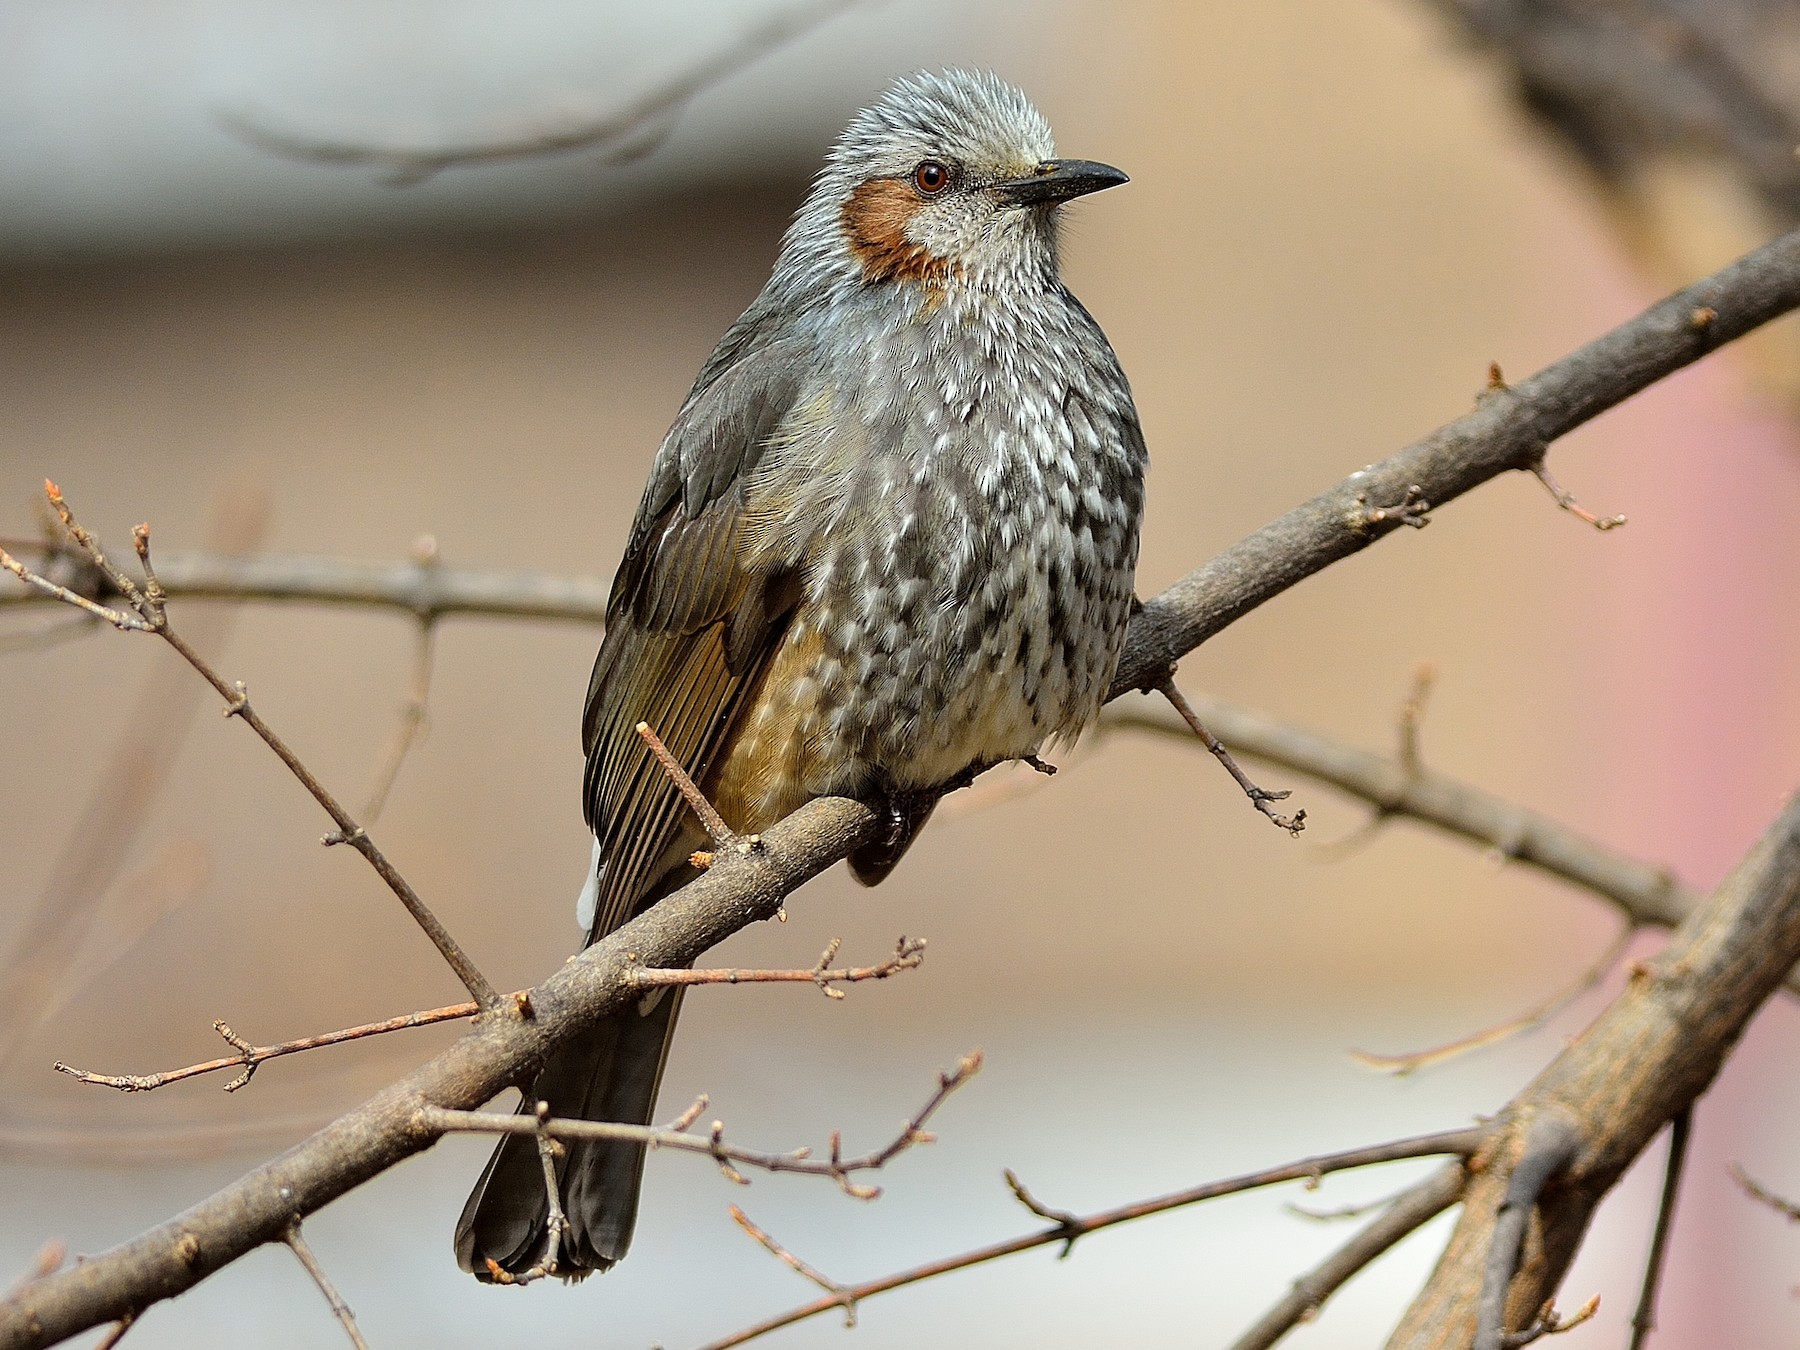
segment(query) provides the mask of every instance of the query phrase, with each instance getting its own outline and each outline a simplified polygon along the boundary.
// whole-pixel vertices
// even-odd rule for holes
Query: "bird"
[[[855,878],[873,886],[889,874],[945,792],[985,768],[1068,742],[1095,719],[1114,675],[1132,613],[1148,454],[1128,382],[1103,331],[1060,278],[1057,223],[1063,203],[1129,181],[1109,164],[1057,157],[1050,125],[1020,90],[990,72],[952,69],[901,78],[847,124],[784,235],[770,279],[705,362],[656,455],[613,585],[583,714],[584,810],[595,845],[578,912],[590,945],[697,876],[707,838],[636,729],[651,726],[735,832],[757,833],[816,797],[849,796],[876,808],[884,828],[848,858]],[[534,1136],[505,1135],[465,1206],[454,1237],[459,1264],[483,1280],[506,1282],[547,1272],[578,1280],[623,1258],[635,1226],[645,1149],[616,1141],[566,1141],[555,1172],[565,1224],[552,1271],[547,1182]],[[522,1097],[522,1112],[649,1124],[682,997],[664,987],[553,1053]]]

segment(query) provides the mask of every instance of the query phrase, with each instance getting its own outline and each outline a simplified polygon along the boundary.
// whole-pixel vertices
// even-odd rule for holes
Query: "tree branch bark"
[[[1542,1187],[1505,1294],[1506,1329],[1522,1327],[1556,1290],[1601,1199],[1664,1125],[1691,1105],[1709,1086],[1750,1019],[1800,958],[1800,795],[1795,796],[1759,842],[1707,902],[1681,925],[1662,954],[1642,967],[1627,990],[1505,1110],[1503,1134],[1489,1166],[1471,1179],[1458,1225],[1431,1279],[1389,1341],[1389,1350],[1462,1350],[1474,1338],[1483,1280],[1515,1171],[1538,1151],[1527,1146],[1540,1122],[1554,1120],[1573,1131],[1574,1147]]]

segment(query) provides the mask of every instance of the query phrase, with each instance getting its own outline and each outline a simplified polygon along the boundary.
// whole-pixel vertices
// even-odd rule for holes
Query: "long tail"
[[[587,1037],[551,1057],[520,1104],[521,1113],[535,1111],[538,1100],[548,1101],[553,1116],[649,1125],[680,1005],[682,989],[664,989],[606,1019]],[[466,1204],[456,1229],[455,1244],[459,1264],[482,1280],[521,1275],[543,1261],[548,1243],[548,1199],[537,1140],[531,1135],[505,1135]],[[559,1250],[556,1274],[572,1280],[612,1267],[628,1250],[636,1218],[645,1154],[643,1146],[617,1141],[565,1141],[557,1172],[560,1201],[570,1226]]]

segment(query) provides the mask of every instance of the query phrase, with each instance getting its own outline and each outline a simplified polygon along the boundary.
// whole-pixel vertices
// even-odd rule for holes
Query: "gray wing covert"
[[[611,592],[605,635],[593,669],[583,720],[585,815],[599,842],[604,863],[591,943],[629,919],[650,886],[660,857],[681,827],[684,805],[634,729],[646,721],[696,780],[703,780],[756,678],[779,643],[799,594],[795,575],[747,564],[743,525],[744,484],[802,397],[806,364],[797,340],[771,342],[749,353],[691,395],[659,451]]]

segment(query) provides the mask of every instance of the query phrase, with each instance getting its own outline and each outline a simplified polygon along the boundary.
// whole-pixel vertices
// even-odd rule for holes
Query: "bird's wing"
[[[743,522],[745,481],[802,398],[805,366],[795,340],[771,342],[747,354],[692,393],[658,453],[609,600],[607,626],[591,679],[583,720],[585,814],[604,858],[590,943],[627,921],[657,879],[659,860],[682,825],[684,804],[634,728],[647,722],[694,779],[703,780],[750,688],[778,644],[798,596],[798,578],[789,571],[747,564]]]

